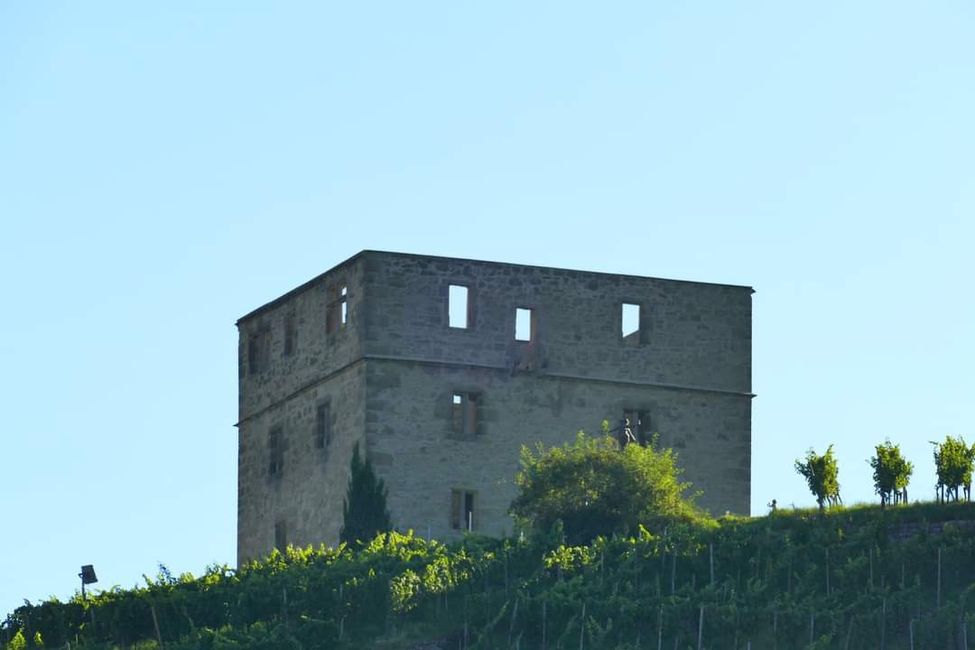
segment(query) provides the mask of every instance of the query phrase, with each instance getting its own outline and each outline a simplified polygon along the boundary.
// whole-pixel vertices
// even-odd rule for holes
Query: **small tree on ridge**
[[[823,455],[817,455],[813,449],[808,450],[804,460],[796,459],[795,464],[796,471],[804,477],[810,490],[816,498],[821,513],[827,504],[831,506],[841,503],[838,478],[838,465],[833,452],[833,448],[831,444]]]
[[[354,449],[350,467],[351,471],[346,498],[343,509],[343,524],[340,534],[340,540],[349,543],[360,541],[365,542],[371,540],[379,533],[388,531],[392,528],[390,515],[387,508],[387,491],[382,480],[377,478],[368,459],[361,461],[358,443]]]
[[[906,503],[907,499],[907,486],[913,471],[913,464],[905,459],[902,455],[899,447],[886,440],[883,444],[875,446],[876,455],[868,461],[873,469],[873,475],[875,491],[880,495],[882,508],[889,503],[896,503],[902,500]]]

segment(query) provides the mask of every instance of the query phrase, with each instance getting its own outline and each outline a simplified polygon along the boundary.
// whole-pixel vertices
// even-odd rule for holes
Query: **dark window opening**
[[[269,455],[268,474],[272,477],[276,477],[281,475],[283,471],[284,445],[283,436],[283,429],[279,426],[270,428],[268,441]]]
[[[460,435],[471,436],[478,433],[478,409],[479,395],[475,393],[463,392],[454,392],[452,395],[452,430],[454,434]]]
[[[515,313],[515,341],[530,342],[536,339],[536,333],[535,310],[530,308],[516,308]]]
[[[462,530],[471,531],[475,530],[476,522],[474,517],[475,503],[475,493],[467,490],[454,489],[451,493],[451,528],[455,530]]]
[[[274,532],[274,545],[277,550],[282,553],[286,552],[288,544],[287,537],[287,527],[285,521],[280,520],[275,523]]]
[[[266,329],[262,329],[252,334],[248,340],[248,372],[252,375],[265,371],[269,367],[270,345],[270,331]]]
[[[334,333],[346,326],[348,319],[348,289],[346,285],[336,285],[329,290],[329,301],[326,310],[326,325],[327,333]]]
[[[641,446],[647,446],[652,440],[652,435],[650,412],[646,410],[624,410],[621,425],[628,426],[633,437]]]
[[[283,352],[284,356],[291,356],[296,351],[297,339],[297,330],[294,315],[290,315],[286,317],[284,327],[284,348]]]
[[[472,320],[471,302],[469,299],[469,287],[462,285],[457,285],[451,284],[448,288],[448,323],[450,328],[467,329],[470,327]]]
[[[315,447],[319,449],[325,449],[329,447],[331,440],[331,415],[330,406],[327,402],[317,405],[316,412],[315,437]]]

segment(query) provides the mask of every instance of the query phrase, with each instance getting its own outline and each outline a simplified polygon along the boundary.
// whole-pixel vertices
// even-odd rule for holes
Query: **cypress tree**
[[[389,513],[386,505],[387,491],[383,481],[376,476],[368,459],[361,461],[358,443],[353,451],[350,476],[346,499],[343,508],[343,524],[340,534],[340,541],[349,543],[360,541],[365,542],[371,540],[379,533],[389,531],[392,527]]]

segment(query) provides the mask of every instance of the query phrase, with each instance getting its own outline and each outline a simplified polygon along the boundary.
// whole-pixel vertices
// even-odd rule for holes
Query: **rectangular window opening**
[[[347,325],[348,321],[348,290],[347,285],[340,284],[332,287],[329,292],[329,301],[326,308],[326,327],[327,333],[334,333]]]
[[[474,517],[475,503],[475,493],[469,490],[455,489],[451,491],[451,528],[455,530],[462,530],[471,531],[475,530],[476,521]]]
[[[640,343],[640,324],[641,308],[639,304],[629,303],[623,302],[621,310],[621,334],[623,339],[628,342],[636,343]]]
[[[285,521],[280,520],[275,523],[274,532],[274,545],[277,550],[282,553],[286,552],[288,543],[287,540],[287,527]]]
[[[528,308],[516,308],[515,313],[515,341],[530,342],[535,339],[535,314],[534,309]]]
[[[291,356],[296,351],[297,336],[297,332],[294,315],[289,315],[285,320],[284,331],[285,335],[284,342],[284,348],[283,352],[284,356]]]
[[[469,329],[471,320],[470,315],[469,289],[467,286],[450,284],[448,290],[448,323],[450,328]]]
[[[268,438],[269,456],[268,472],[269,476],[274,477],[280,476],[283,471],[283,454],[284,450],[283,429],[279,426],[275,426],[270,429]]]
[[[315,440],[315,447],[318,449],[325,449],[330,446],[331,438],[331,419],[330,404],[326,403],[322,403],[317,406],[316,411]]]
[[[652,438],[650,414],[648,410],[624,410],[623,415],[623,422],[621,422],[621,427],[627,422],[632,436],[640,445],[645,446],[651,442]]]
[[[478,431],[477,414],[479,395],[474,393],[460,392],[454,392],[452,395],[452,432],[458,435],[469,436],[476,435]]]
[[[261,329],[250,336],[248,340],[248,372],[252,375],[265,371],[269,365],[270,341],[270,332],[266,329]]]

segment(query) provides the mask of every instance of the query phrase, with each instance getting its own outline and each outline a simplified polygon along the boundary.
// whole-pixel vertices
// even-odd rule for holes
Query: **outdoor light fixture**
[[[84,600],[86,596],[85,585],[95,583],[98,581],[92,565],[82,565],[81,572],[77,575],[81,578],[82,584],[82,596]]]

